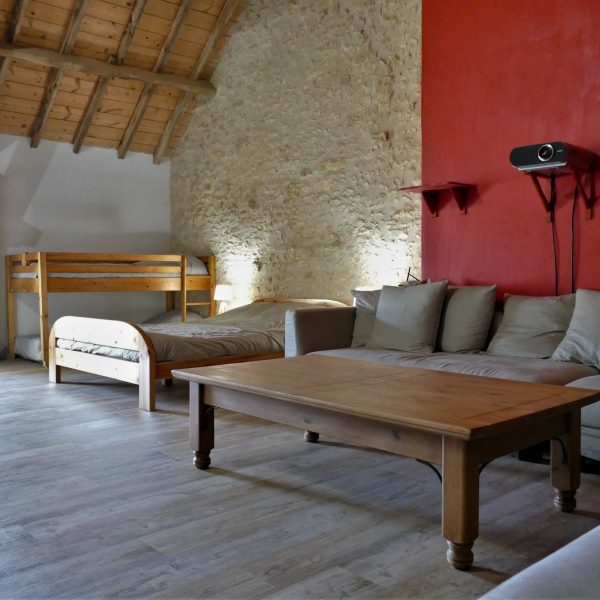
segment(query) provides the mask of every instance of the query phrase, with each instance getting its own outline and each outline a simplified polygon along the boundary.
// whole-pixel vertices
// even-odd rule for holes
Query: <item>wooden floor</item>
[[[45,369],[25,361],[0,361],[0,599],[98,598],[273,598],[282,599],[305,598],[476,598],[501,581],[597,525],[600,518],[600,476],[584,475],[575,515],[553,510],[548,468],[507,457],[487,466],[481,476],[481,528],[474,547],[475,567],[466,572],[455,571],[445,561],[445,543],[440,534],[440,484],[430,469],[414,461],[326,439],[320,444],[305,444],[300,431],[221,411],[216,416],[216,448],[212,455],[214,468],[204,473],[194,468],[188,443],[186,389],[183,383],[159,390],[158,412],[151,414],[137,410],[137,390],[132,386],[67,371],[64,385],[48,384]]]

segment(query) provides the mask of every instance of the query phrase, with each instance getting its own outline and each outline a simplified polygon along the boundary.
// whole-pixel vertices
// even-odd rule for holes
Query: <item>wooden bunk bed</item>
[[[32,293],[38,295],[40,341],[44,365],[48,366],[49,354],[48,293],[114,292],[166,292],[166,310],[173,310],[175,303],[175,292],[181,292],[181,318],[186,321],[188,307],[207,305],[209,316],[217,314],[214,293],[216,282],[216,261],[214,256],[192,257],[188,260],[185,255],[171,254],[76,253],[58,252],[24,252],[6,256],[6,276],[9,353],[14,357],[14,345],[17,332],[15,295],[21,293]],[[188,302],[188,292],[207,291],[209,298],[206,302]],[[203,263],[206,269],[190,269],[189,261],[196,267],[197,258]]]

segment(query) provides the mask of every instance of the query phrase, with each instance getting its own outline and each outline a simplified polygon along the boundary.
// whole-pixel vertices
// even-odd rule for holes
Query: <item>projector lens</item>
[[[538,157],[540,161],[545,162],[549,161],[554,155],[554,149],[551,144],[544,144],[539,147],[538,153]]]

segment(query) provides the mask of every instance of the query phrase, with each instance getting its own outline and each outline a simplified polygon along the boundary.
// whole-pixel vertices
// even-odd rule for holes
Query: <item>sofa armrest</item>
[[[314,351],[348,347],[351,346],[355,314],[355,307],[338,307],[334,308],[305,308],[286,311],[285,323],[285,357],[300,356]]]

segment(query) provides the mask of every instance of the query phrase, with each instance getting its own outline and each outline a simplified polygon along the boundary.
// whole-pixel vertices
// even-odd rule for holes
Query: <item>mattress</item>
[[[254,354],[283,351],[284,343],[284,328],[264,331],[239,327],[230,327],[198,323],[179,323],[177,324],[161,324],[141,325],[142,329],[148,333],[154,347],[156,362],[173,361],[189,361],[224,356]],[[56,346],[60,348],[137,362],[139,356],[137,351],[130,350],[64,339],[57,339]]]
[[[94,279],[101,278],[180,278],[175,270],[171,273],[167,272],[98,272],[48,272],[47,276],[50,278],[68,278],[83,279],[90,278]],[[208,271],[204,262],[197,258],[189,255],[186,259],[186,273],[191,276],[204,275],[208,275]],[[18,272],[11,275],[14,279],[36,279],[39,274],[35,271],[30,272]],[[137,266],[159,266],[177,268],[174,264],[165,264],[165,262],[138,262],[133,264]],[[69,265],[78,265],[88,267],[106,266],[115,267],[118,263],[69,263]]]
[[[259,354],[269,352],[284,352],[284,340],[285,315],[288,309],[318,306],[317,302],[310,304],[300,301],[288,302],[257,302],[234,309],[220,315],[197,322],[171,323],[149,323],[139,325],[150,337],[155,350],[156,361],[190,361],[223,356]],[[111,357],[136,362],[139,356],[137,351],[59,338],[55,341],[58,348]]]

